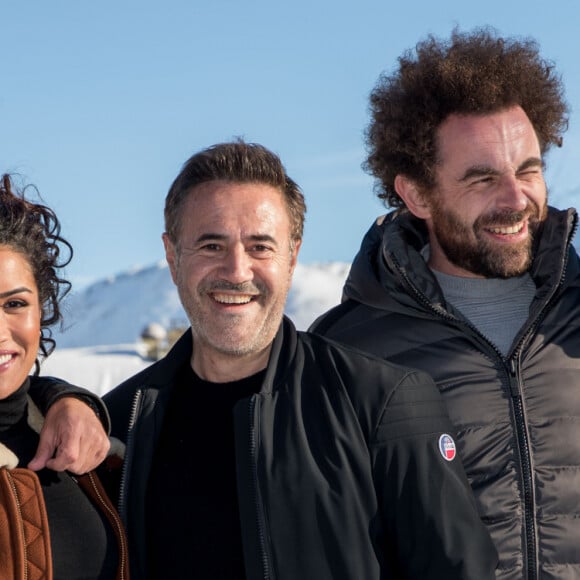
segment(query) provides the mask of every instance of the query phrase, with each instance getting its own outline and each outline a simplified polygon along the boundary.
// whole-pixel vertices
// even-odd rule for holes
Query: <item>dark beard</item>
[[[474,274],[488,278],[508,278],[520,275],[529,270],[532,259],[533,238],[541,221],[546,217],[546,206],[541,213],[537,205],[531,203],[526,210],[519,212],[504,211],[482,216],[469,228],[455,215],[438,207],[433,207],[433,229],[439,245],[449,261],[456,266]],[[480,234],[486,226],[497,225],[508,226],[519,222],[528,218],[529,235],[525,241],[517,245],[504,245],[491,242]],[[476,241],[471,240],[474,233]]]

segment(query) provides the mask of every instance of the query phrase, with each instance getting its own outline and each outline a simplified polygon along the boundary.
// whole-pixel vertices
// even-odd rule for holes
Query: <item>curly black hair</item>
[[[490,27],[476,29],[470,33],[461,33],[455,28],[449,40],[438,39],[431,35],[400,57],[398,70],[392,74],[382,74],[370,96],[371,122],[366,131],[367,159],[362,167],[376,178],[376,192],[386,205],[404,208],[404,201],[395,193],[394,182],[396,175],[401,174],[413,180],[427,192],[435,186],[434,171],[437,160],[437,129],[450,114],[490,114],[519,105],[528,116],[538,137],[542,155],[554,144],[561,146],[562,134],[568,127],[568,108],[563,96],[563,84],[552,63],[540,58],[537,43],[531,39],[500,38]]]
[[[50,327],[63,320],[59,304],[61,299],[70,291],[71,283],[57,274],[57,270],[69,264],[73,255],[72,247],[60,234],[61,228],[60,223],[54,212],[45,205],[27,200],[25,194],[31,188],[39,198],[37,189],[30,185],[17,189],[11,175],[5,174],[0,179],[0,246],[5,246],[23,255],[30,265],[38,289],[41,312],[41,333],[39,349],[43,357],[47,357],[54,349],[56,344]],[[36,373],[40,372],[38,358],[36,364]]]

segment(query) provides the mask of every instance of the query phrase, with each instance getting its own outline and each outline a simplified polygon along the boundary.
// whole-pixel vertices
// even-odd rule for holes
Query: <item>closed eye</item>
[[[531,168],[524,171],[518,172],[518,177],[532,177],[544,175],[543,174],[540,168]]]
[[[472,185],[492,183],[498,176],[498,172],[492,168],[485,166],[475,166],[469,168],[459,180],[460,182]]]

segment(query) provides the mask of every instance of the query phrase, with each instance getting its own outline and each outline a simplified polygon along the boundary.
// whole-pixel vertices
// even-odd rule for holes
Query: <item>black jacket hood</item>
[[[418,316],[423,309],[419,303],[426,300],[435,308],[449,309],[438,283],[421,254],[421,250],[428,244],[428,234],[424,221],[415,217],[407,211],[397,210],[378,218],[364,236],[360,249],[355,257],[343,290],[343,300],[352,299],[362,304],[382,310],[408,312],[408,308],[417,309]],[[577,259],[568,260],[570,253],[575,251],[569,245],[577,227],[577,215],[575,209],[559,210],[550,207],[547,218],[538,232],[532,267],[530,272],[539,290],[539,298],[552,291],[564,272],[569,279],[575,279],[579,266]]]

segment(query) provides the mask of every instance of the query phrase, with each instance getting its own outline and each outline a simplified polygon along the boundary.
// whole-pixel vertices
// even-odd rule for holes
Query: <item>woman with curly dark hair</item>
[[[61,320],[60,301],[70,288],[70,283],[60,276],[60,269],[69,263],[72,256],[72,247],[60,234],[60,224],[52,209],[27,199],[24,191],[17,192],[9,175],[0,178],[0,531],[0,578],[30,578],[98,578],[102,579],[127,578],[124,536],[120,521],[94,473],[74,477],[68,473],[43,469],[36,473],[25,467],[35,454],[43,418],[29,396],[30,385],[35,381],[40,369],[39,358],[48,356],[55,346],[50,327]]]

